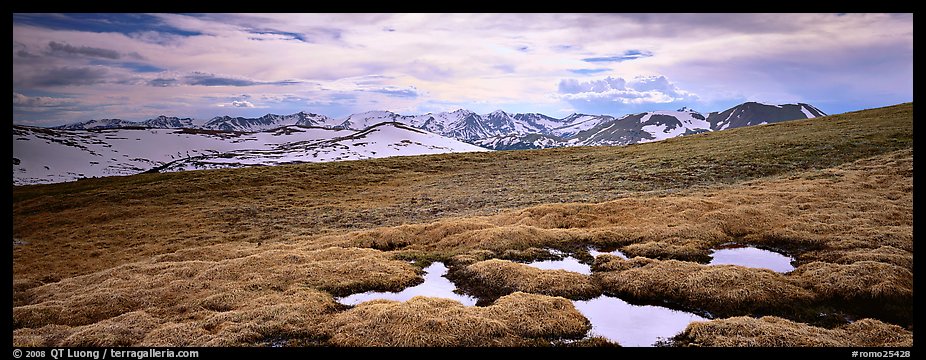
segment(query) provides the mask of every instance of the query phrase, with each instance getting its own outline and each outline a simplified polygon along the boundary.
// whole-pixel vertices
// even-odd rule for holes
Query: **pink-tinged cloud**
[[[159,115],[205,118],[226,114],[239,116],[306,111],[337,117],[372,110],[418,112],[469,109],[480,113],[500,109],[546,113],[561,117],[572,111],[620,116],[628,112],[686,106],[704,111],[717,110],[746,100],[812,103],[831,113],[912,101],[913,14],[203,14],[13,14],[13,59],[14,122],[24,124],[58,124],[107,117],[141,120]],[[66,106],[49,99],[75,99]],[[16,100],[15,95],[43,100]],[[253,99],[236,98],[244,91]]]

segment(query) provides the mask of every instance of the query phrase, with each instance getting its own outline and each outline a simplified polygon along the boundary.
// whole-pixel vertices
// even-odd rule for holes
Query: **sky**
[[[703,112],[720,111],[749,100],[775,104],[805,102],[831,114],[913,101],[913,14],[241,14],[13,14],[13,124],[51,126],[92,119],[113,118],[138,121],[162,115],[206,119],[222,115],[255,117],[270,113],[288,115],[302,110],[338,118],[370,110],[387,110],[406,115],[466,109],[484,114],[499,109],[512,113],[537,112],[559,118],[575,113],[619,115],[654,110],[674,110],[685,106]]]

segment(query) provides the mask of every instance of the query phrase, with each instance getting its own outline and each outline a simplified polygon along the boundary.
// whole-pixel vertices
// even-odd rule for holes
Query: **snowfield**
[[[214,131],[193,129],[134,129],[58,130],[13,126],[13,184],[18,185],[72,181],[80,178],[138,174],[149,170],[170,171],[310,162],[318,162],[457,152],[490,151],[483,148],[396,123],[382,123],[361,131],[289,126],[269,131],[251,133]]]

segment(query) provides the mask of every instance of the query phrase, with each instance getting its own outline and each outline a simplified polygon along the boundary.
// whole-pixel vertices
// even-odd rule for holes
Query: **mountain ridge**
[[[746,102],[724,110],[703,114],[686,107],[673,111],[659,110],[626,115],[619,117],[574,113],[562,118],[555,118],[539,113],[509,113],[501,109],[482,115],[466,109],[416,115],[404,115],[385,110],[376,110],[352,114],[340,119],[303,111],[288,115],[267,114],[256,118],[216,116],[200,126],[194,125],[192,119],[162,116],[138,122],[115,119],[92,120],[59,126],[54,128],[71,130],[140,127],[147,128],[196,128],[209,130],[250,132],[271,130],[291,125],[308,126],[336,129],[362,130],[381,122],[396,122],[444,136],[495,150],[522,149],[572,146],[624,145],[665,139],[671,137],[798,119],[818,117],[827,115],[813,105],[804,103],[773,105],[755,102]]]

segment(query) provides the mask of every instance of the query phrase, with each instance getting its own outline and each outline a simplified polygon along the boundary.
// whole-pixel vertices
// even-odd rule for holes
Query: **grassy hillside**
[[[906,326],[912,323],[912,103],[821,118],[736,129],[623,147],[572,148],[426,156],[230,170],[214,170],[85,180],[72,183],[13,187],[14,239],[26,244],[14,246],[14,344],[258,344],[275,338],[300,339],[296,344],[363,344],[364,323],[383,311],[419,314],[419,320],[399,319],[411,335],[379,328],[377,345],[408,344],[418,321],[451,321],[470,330],[458,334],[450,325],[429,344],[530,344],[542,339],[581,336],[586,328],[579,313],[548,295],[582,298],[605,292],[638,302],[669,301],[673,307],[728,316],[771,315],[814,324],[761,325],[783,331],[799,326],[837,326],[839,322],[810,320],[816,315],[878,318],[865,331],[891,332],[891,344],[902,343],[909,331],[880,321]],[[447,261],[454,279],[497,301],[490,308],[448,310],[431,301],[361,305],[345,312],[330,296],[369,290],[396,290],[418,281],[417,269],[429,260]],[[731,266],[702,266],[711,247],[732,241],[781,249],[798,258],[798,269],[785,275]],[[507,261],[549,256],[543,248],[558,248],[590,261],[585,245],[618,248],[639,260],[600,257],[593,274],[579,279],[543,271],[525,270]],[[710,343],[708,330],[723,332],[723,344],[736,343],[734,327],[744,321],[712,322],[679,341]],[[547,325],[512,318],[509,307],[532,308],[550,318]],[[823,330],[801,330],[808,334],[834,334]],[[124,331],[104,336],[102,328]],[[412,266],[405,259],[425,260]],[[453,335],[474,334],[478,340]]]

